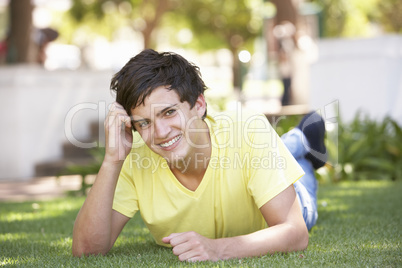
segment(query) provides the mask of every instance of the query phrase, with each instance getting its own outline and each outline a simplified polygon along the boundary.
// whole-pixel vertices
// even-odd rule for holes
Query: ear
[[[197,99],[196,104],[195,102],[195,107],[197,111],[198,116],[201,118],[203,117],[206,111],[206,103],[205,98],[203,94],[200,94]]]

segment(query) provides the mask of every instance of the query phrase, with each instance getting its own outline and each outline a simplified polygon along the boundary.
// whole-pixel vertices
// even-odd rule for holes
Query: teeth
[[[181,135],[178,136],[168,142],[160,144],[161,147],[168,147],[172,145],[180,139]]]

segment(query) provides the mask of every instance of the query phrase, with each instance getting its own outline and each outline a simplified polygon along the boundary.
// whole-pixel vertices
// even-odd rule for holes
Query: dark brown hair
[[[122,69],[114,75],[111,81],[111,90],[116,92],[116,101],[123,106],[127,113],[131,116],[131,109],[143,104],[146,97],[150,95],[154,89],[160,86],[168,86],[170,90],[174,90],[178,93],[181,102],[187,101],[192,109],[193,108],[200,94],[203,94],[206,88],[200,74],[199,67],[189,62],[180,55],[170,52],[163,52],[159,53],[151,49],[147,49],[130,59]]]

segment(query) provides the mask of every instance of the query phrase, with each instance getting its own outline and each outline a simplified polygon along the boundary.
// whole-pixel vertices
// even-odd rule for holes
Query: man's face
[[[150,149],[172,163],[178,160],[185,160],[195,154],[199,148],[205,147],[207,143],[206,138],[206,124],[201,119],[205,112],[206,106],[204,98],[201,94],[193,108],[191,108],[189,102],[180,102],[180,96],[173,90],[169,90],[164,85],[155,89],[145,100],[143,104],[131,110],[134,126]]]

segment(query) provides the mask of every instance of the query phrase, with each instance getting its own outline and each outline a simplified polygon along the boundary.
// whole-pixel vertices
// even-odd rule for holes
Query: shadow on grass
[[[401,202],[402,182],[360,182],[321,186],[319,190],[319,221],[310,233],[310,244],[308,249],[303,252],[270,255],[259,258],[249,258],[241,260],[222,261],[217,263],[202,263],[206,267],[233,266],[257,267],[266,266],[275,267],[288,266],[292,267],[307,266],[337,267],[342,266],[397,267],[402,263],[401,250],[401,240],[402,213]],[[126,225],[112,250],[105,256],[93,256],[81,258],[72,258],[71,249],[73,223],[84,198],[67,198],[58,200],[44,202],[2,203],[0,209],[0,265],[31,267],[136,267],[182,266],[193,265],[179,262],[170,249],[156,245],[140,217],[139,213]]]
[[[83,199],[57,199],[52,201],[15,203],[1,203],[0,218],[1,223],[0,228],[0,233],[38,233],[44,236],[49,235],[54,233],[66,235],[71,235],[75,218],[83,202]]]

